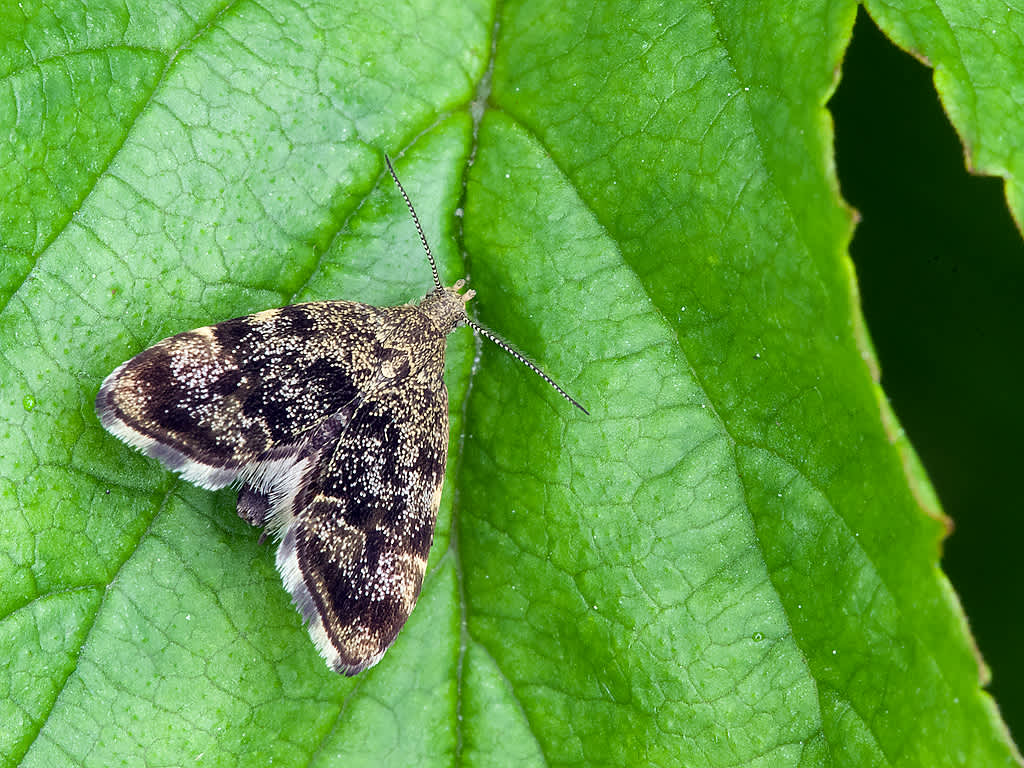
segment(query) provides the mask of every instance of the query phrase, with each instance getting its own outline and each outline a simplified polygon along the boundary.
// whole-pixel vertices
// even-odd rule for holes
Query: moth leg
[[[263,527],[267,522],[272,507],[269,493],[257,490],[249,483],[244,483],[240,489],[237,504],[237,511],[240,517],[251,525],[257,527]]]

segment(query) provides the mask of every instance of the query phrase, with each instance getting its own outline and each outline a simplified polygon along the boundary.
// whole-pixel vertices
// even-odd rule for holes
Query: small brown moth
[[[432,271],[435,288],[417,304],[382,308],[348,301],[319,301],[272,309],[172,336],[145,350],[115,369],[102,383],[95,404],[105,429],[203,488],[239,486],[237,513],[253,526],[266,526],[279,540],[276,565],[321,655],[334,670],[351,676],[379,662],[412,612],[422,584],[442,489],[448,442],[448,399],[443,377],[447,333],[466,324],[533,370],[582,412],[588,412],[528,359],[468,316],[465,304],[475,295],[460,278],[451,288],[442,287],[434,258],[408,196],[386,156],[387,167],[410,211]]]

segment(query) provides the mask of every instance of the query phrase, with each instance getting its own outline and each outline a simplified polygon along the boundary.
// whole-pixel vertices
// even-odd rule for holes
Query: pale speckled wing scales
[[[421,589],[441,494],[448,443],[448,407],[443,375],[444,336],[436,336],[415,353],[418,370],[398,369],[399,380],[359,402],[329,455],[325,454],[301,493],[308,505],[295,504],[295,512],[284,524],[276,562],[285,584],[308,625],[312,640],[331,668],[351,676],[378,662],[410,615]]]
[[[238,514],[250,524],[266,527],[281,538],[276,561],[285,585],[306,622],[317,649],[335,671],[352,675],[378,662],[408,618],[421,590],[441,494],[448,442],[448,402],[443,376],[447,332],[468,321],[464,303],[472,294],[459,294],[460,280],[451,288],[431,292],[418,305],[381,308],[349,302],[315,302],[270,310],[167,338],[118,367],[101,385],[95,407],[105,428],[196,484],[209,488],[239,484]]]
[[[384,310],[363,304],[339,301],[306,303],[258,313],[172,336],[141,352],[114,370],[102,383],[95,404],[103,427],[199,486],[214,489],[258,475],[283,476],[294,459],[295,444],[324,419],[343,410],[375,374],[369,364],[379,345],[377,338]],[[240,498],[239,513],[252,524],[263,524],[267,504],[255,498],[252,487],[245,486]]]

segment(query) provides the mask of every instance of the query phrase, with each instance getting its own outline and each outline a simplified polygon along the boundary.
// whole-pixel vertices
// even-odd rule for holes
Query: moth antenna
[[[436,289],[439,291],[443,290],[435,260],[419,220],[412,203],[408,195],[399,180],[388,155],[385,153],[384,157],[388,170],[403,198],[411,214],[416,229],[429,261]]]
[[[472,329],[491,341],[540,377],[559,393],[570,403],[585,414],[590,415],[585,407],[572,397],[541,369],[525,356],[508,343],[485,327],[470,318],[467,323]]]
[[[585,414],[590,415],[588,410],[573,398],[542,370],[525,356],[505,341],[485,327],[469,318],[468,323],[470,327],[495,344],[539,376],[566,399],[570,403]],[[410,212],[416,229],[429,261],[436,289],[439,291],[443,290],[435,260],[413,205],[409,197],[397,176],[389,156],[385,153],[384,158],[388,169]]]

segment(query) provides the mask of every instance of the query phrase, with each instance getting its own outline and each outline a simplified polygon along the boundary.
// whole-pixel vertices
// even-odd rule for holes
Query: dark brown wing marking
[[[118,367],[102,384],[95,404],[103,426],[125,441],[197,484],[214,490],[261,471],[258,463],[276,447],[295,443],[306,432],[345,407],[373,375],[371,359],[379,350],[377,335],[385,309],[351,302],[316,302],[267,311],[186,332],[161,341]],[[245,518],[260,518],[252,511]]]
[[[285,584],[306,621],[313,641],[332,669],[352,675],[378,662],[407,620],[419,594],[432,539],[444,475],[448,433],[447,392],[439,381],[431,387],[407,384],[385,390],[374,399],[360,403],[329,456],[325,452],[303,495],[311,501],[285,523],[276,561]],[[443,356],[443,340],[437,351]]]

